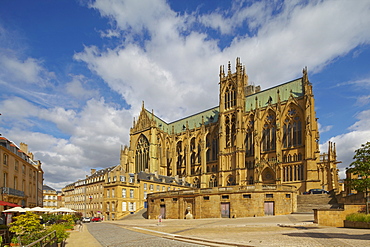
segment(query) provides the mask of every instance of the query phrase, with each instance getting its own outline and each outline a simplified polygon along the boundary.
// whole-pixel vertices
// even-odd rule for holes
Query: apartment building
[[[65,207],[78,211],[85,217],[101,217],[107,220],[112,220],[119,219],[125,216],[139,211],[147,207],[146,199],[148,194],[155,192],[164,191],[185,189],[189,188],[190,184],[185,183],[185,181],[178,178],[173,178],[152,173],[141,172],[137,174],[130,173],[126,173],[121,165],[111,167],[99,170],[92,169],[90,174],[85,179],[77,181],[62,188],[63,194],[63,198]]]
[[[26,207],[43,206],[43,175],[44,173],[41,167],[41,162],[38,160],[34,160],[34,155],[30,152],[28,152],[28,145],[21,142],[19,147],[16,144],[4,137],[0,137],[0,174],[1,178],[0,182],[1,190],[0,200],[5,203],[0,203],[5,205],[0,205],[0,210],[2,210],[6,207],[6,202],[15,204]]]
[[[57,208],[57,191],[49,186],[47,185],[43,185],[43,207],[45,208],[49,208],[54,209],[52,208]]]

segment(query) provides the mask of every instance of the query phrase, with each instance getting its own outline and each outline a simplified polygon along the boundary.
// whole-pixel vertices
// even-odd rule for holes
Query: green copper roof
[[[266,107],[269,103],[276,104],[279,96],[281,102],[289,100],[290,94],[294,97],[300,97],[304,95],[303,83],[302,78],[298,79],[294,80],[260,92],[250,95],[246,97],[246,112],[256,109],[256,98],[257,100],[258,107]],[[169,123],[167,123],[158,117],[154,115],[154,119],[156,122],[158,128],[172,135],[172,129],[174,132],[174,134],[180,133],[185,131],[187,127],[191,130],[199,127],[202,125],[202,121],[204,121],[204,125],[208,125],[217,122],[219,117],[219,106],[215,107],[179,120]],[[151,120],[152,117],[152,113],[146,110],[148,115]]]
[[[256,109],[256,98],[257,100],[258,107],[266,107],[271,101],[271,104],[276,104],[278,100],[278,94],[280,98],[280,102],[287,101],[291,93],[293,97],[300,97],[304,95],[302,78],[298,79],[294,80],[266,90],[250,95],[246,97],[246,106],[245,108],[246,112]]]
[[[173,129],[175,134],[180,133],[185,131],[187,126],[190,130],[196,128],[200,127],[202,125],[202,121],[204,121],[204,124],[207,125],[212,123],[216,123],[218,121],[219,111],[219,106],[212,108],[196,114],[190,116],[170,123],[167,123],[159,118],[155,116],[154,117],[157,124],[157,127],[170,134],[172,133],[172,129]],[[151,114],[148,110],[147,112],[151,117]]]

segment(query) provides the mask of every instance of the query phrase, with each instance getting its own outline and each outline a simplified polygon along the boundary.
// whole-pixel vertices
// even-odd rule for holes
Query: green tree
[[[13,218],[16,220],[9,225],[12,226],[8,229],[12,232],[16,234],[16,237],[20,237],[22,245],[26,245],[31,243],[44,236],[45,232],[44,227],[40,224],[40,220],[39,216],[31,212],[27,212],[24,214],[22,214]]]
[[[24,235],[42,231],[43,227],[40,223],[40,221],[39,216],[31,212],[27,212],[24,214],[14,217],[15,221],[10,224],[10,226],[9,230],[17,235]]]
[[[362,144],[360,149],[355,150],[355,154],[353,158],[354,160],[349,166],[349,170],[353,175],[357,175],[358,177],[353,179],[349,179],[350,186],[357,191],[361,192],[365,192],[366,198],[366,213],[369,214],[369,205],[368,194],[370,186],[370,142],[365,143],[367,144]]]

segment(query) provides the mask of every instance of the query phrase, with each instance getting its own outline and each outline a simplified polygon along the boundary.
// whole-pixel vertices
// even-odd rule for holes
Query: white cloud
[[[341,169],[342,178],[345,174],[344,172],[346,167],[348,167],[353,160],[354,152],[357,149],[361,147],[361,145],[369,141],[370,139],[370,110],[365,110],[357,115],[356,118],[359,120],[349,128],[349,132],[333,137],[328,140],[329,141],[336,143],[337,150],[338,160],[343,162],[337,166]],[[320,147],[321,152],[327,152],[327,143],[326,143]]]
[[[359,96],[357,99],[357,100],[356,104],[360,106],[364,106],[369,104],[370,102],[370,95],[362,95],[364,96]]]
[[[22,123],[10,129],[5,129],[1,132],[6,137],[16,143],[24,142],[28,144],[30,151],[34,153],[36,159],[42,160],[42,167],[45,172],[45,180],[56,185],[61,180],[75,181],[84,177],[89,171],[91,167],[107,167],[119,164],[120,146],[128,143],[129,130],[132,120],[130,112],[105,103],[103,99],[97,100],[89,100],[81,111],[68,110],[61,107],[57,107],[48,109],[39,108],[29,102],[18,98],[14,98],[7,101],[3,101],[1,106],[3,117],[17,119],[12,121]],[[41,133],[36,131],[31,131],[33,125],[23,126],[31,119],[37,119],[45,121],[45,126],[35,120],[31,120],[34,125],[39,124],[44,131],[51,125],[55,124],[58,130],[65,134],[68,138],[61,138],[55,137],[56,133],[50,134]],[[17,114],[11,116],[7,114],[10,112],[17,112]],[[22,110],[18,111],[14,107]]]
[[[271,5],[257,2],[248,7],[239,8],[235,3],[232,11],[223,12],[219,10],[199,17],[200,21],[215,28],[222,28],[226,33],[237,28],[246,21],[257,30],[255,37],[237,37],[229,47],[222,51],[218,47],[217,40],[205,33],[191,29],[197,17],[198,12],[182,15],[177,14],[163,1],[154,1],[147,4],[143,2],[100,0],[90,5],[116,24],[112,27],[115,32],[120,29],[124,36],[124,41],[114,49],[101,50],[93,46],[88,47],[82,52],[75,54],[75,59],[86,62],[90,69],[97,73],[112,89],[120,93],[135,111],[139,110],[143,99],[148,108],[153,108],[163,119],[172,120],[218,105],[218,67],[239,56],[246,65],[251,81],[261,84],[263,89],[299,76],[302,69],[306,65],[316,73],[335,58],[345,54],[358,45],[369,42],[370,35],[367,31],[370,24],[370,16],[366,14],[370,4],[363,2],[355,4],[344,1],[317,1],[306,4],[298,1],[293,3],[287,2],[280,6],[270,7]],[[132,40],[144,38],[143,30],[147,30],[149,38],[140,45]],[[277,16],[270,15],[275,9]],[[140,18],[133,14],[140,12]],[[219,20],[216,24],[211,22],[215,19]],[[224,18],[225,13],[230,16]]]
[[[0,78],[9,80],[13,82],[22,83],[29,83],[36,84],[43,87],[48,86],[48,82],[49,78],[53,78],[54,74],[49,72],[44,69],[39,60],[32,58],[28,58],[24,60],[20,60],[16,58],[7,56],[3,54],[0,57]]]
[[[65,84],[66,92],[67,92],[71,95],[76,98],[82,99],[86,99],[84,100],[91,98],[95,96],[98,96],[98,92],[91,90],[86,89],[84,86],[85,82],[85,78],[83,76],[79,75],[71,75],[73,80]]]
[[[331,125],[327,126],[323,126],[319,123],[318,122],[319,133],[322,133],[327,132],[331,130],[333,126]]]
[[[121,144],[127,144],[133,115],[138,115],[143,99],[147,108],[154,109],[154,113],[166,120],[174,120],[217,105],[219,95],[218,80],[219,66],[231,61],[234,69],[236,56],[246,65],[250,80],[265,89],[299,76],[303,67],[307,65],[310,71],[318,72],[335,59],[346,54],[358,45],[369,44],[370,38],[369,28],[370,24],[369,1],[286,1],[282,5],[260,2],[245,5],[243,1],[234,1],[230,9],[218,10],[204,14],[196,12],[183,14],[175,13],[164,0],[130,1],[99,0],[91,2],[90,7],[100,12],[101,16],[107,17],[112,25],[111,29],[100,31],[101,36],[113,40],[122,39],[115,47],[110,43],[108,48],[91,45],[76,53],[73,59],[86,63],[89,69],[99,76],[114,91],[120,94],[131,107],[127,110],[109,103],[90,87],[87,79],[79,75],[73,75],[70,81],[60,86],[54,86],[48,83],[56,77],[44,67],[42,61],[34,58],[19,59],[8,55],[0,57],[0,83],[11,91],[23,95],[26,99],[14,97],[1,101],[2,123],[5,115],[19,123],[4,132],[8,138],[18,142],[26,142],[44,164],[46,182],[57,188],[61,185],[60,180],[68,177],[68,181],[74,181],[85,176],[91,167],[106,167],[119,163],[119,148]],[[350,128],[348,133],[331,138],[336,143],[339,157],[343,162],[342,167],[347,166],[353,151],[369,138],[368,125],[369,113],[365,111],[358,115],[358,121]],[[36,125],[52,129],[46,134],[24,130]],[[222,50],[219,46],[221,39],[235,34],[235,39]],[[204,31],[204,27],[220,30],[221,36],[216,37]],[[369,98],[365,95],[358,99],[359,103],[367,104]],[[320,132],[329,131],[332,126],[320,126]],[[23,88],[24,84],[38,87]],[[23,84],[13,85],[15,81]],[[57,133],[52,136],[54,129]]]

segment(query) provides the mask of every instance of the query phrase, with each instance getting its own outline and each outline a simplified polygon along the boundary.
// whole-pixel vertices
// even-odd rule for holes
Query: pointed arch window
[[[144,171],[149,168],[149,143],[147,139],[144,135],[141,135],[138,141],[137,148],[136,146],[135,165],[135,169],[137,173],[141,171]]]
[[[206,163],[210,162],[211,160],[211,154],[212,148],[211,150],[212,146],[211,135],[209,134],[207,134],[206,141]]]
[[[251,117],[251,119],[248,124],[245,138],[245,142],[246,156],[253,156],[254,154],[254,121]]]
[[[296,109],[292,108],[288,111],[288,112],[287,116],[284,122],[283,131],[283,147],[286,148],[301,146],[302,144],[302,123]]]
[[[225,109],[229,109],[235,106],[236,104],[236,91],[234,86],[233,85],[229,85],[226,90],[224,95]]]
[[[276,124],[275,115],[271,113],[266,118],[264,126],[263,131],[262,139],[263,151],[271,151],[276,149]]]
[[[212,175],[209,181],[209,187],[217,187],[218,183],[217,182],[217,177],[214,175]]]
[[[167,147],[170,145],[167,145],[166,154],[166,158],[167,174],[169,176],[173,175],[172,174],[171,164],[172,160],[170,152],[170,149]]]
[[[218,149],[219,151],[218,143],[219,139],[218,141],[218,135],[217,131],[214,131],[212,139],[212,160],[217,160],[218,156]]]
[[[230,147],[235,146],[236,138],[236,119],[235,114],[230,114],[228,117],[227,115],[225,120],[226,138],[226,147]]]
[[[177,164],[176,162],[177,168],[177,174],[180,175],[185,175],[186,160],[185,157],[184,153],[186,153],[186,148],[183,152],[183,145],[182,141],[179,141],[176,146]]]

